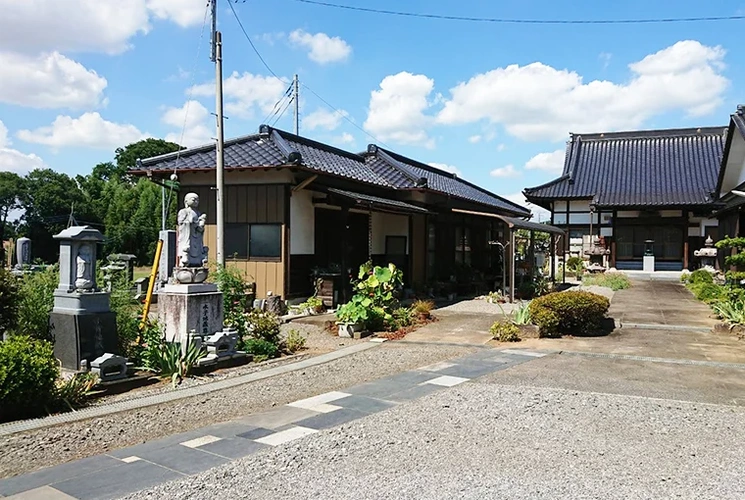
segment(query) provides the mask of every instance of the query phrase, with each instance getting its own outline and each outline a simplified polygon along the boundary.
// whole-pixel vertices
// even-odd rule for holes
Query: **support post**
[[[224,196],[224,133],[223,126],[224,122],[223,111],[223,92],[222,69],[222,41],[220,32],[215,32],[215,56],[216,78],[216,130],[217,134],[216,141],[216,243],[216,259],[219,266],[225,266],[224,241],[224,207],[225,203]]]
[[[346,303],[349,298],[347,289],[349,285],[349,276],[347,267],[349,263],[348,254],[348,233],[347,228],[349,209],[348,207],[342,207],[340,216],[341,228],[340,240],[341,254],[341,278],[340,303]]]
[[[510,302],[514,304],[515,296],[515,236],[515,232],[514,228],[510,228],[510,244],[509,242],[510,250]]]
[[[293,80],[293,94],[294,116],[294,134],[299,136],[299,85],[298,76],[299,75],[295,74]]]
[[[550,253],[551,279],[551,283],[555,283],[556,279],[555,275],[556,265],[556,236],[552,233],[550,236],[550,249],[551,255]]]

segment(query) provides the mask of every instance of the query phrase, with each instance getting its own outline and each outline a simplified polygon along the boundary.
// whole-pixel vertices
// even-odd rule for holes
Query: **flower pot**
[[[338,336],[348,338],[354,338],[354,333],[362,331],[362,325],[358,323],[337,323],[338,327]]]

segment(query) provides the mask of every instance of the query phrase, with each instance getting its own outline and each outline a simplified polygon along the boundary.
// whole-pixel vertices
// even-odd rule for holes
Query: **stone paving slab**
[[[413,400],[522,363],[536,359],[536,353],[521,353],[520,349],[505,353],[491,349],[484,349],[470,355],[347,388],[342,391],[334,391],[290,403],[266,412],[208,426],[188,432],[114,451],[108,454],[81,460],[21,476],[0,480],[0,495],[20,494],[23,500],[38,498],[39,492],[46,492],[51,500],[57,495],[66,500],[72,498],[81,500],[114,498],[174,479],[198,473],[233,460],[299,439],[311,439],[313,434],[386,410],[404,402]]]

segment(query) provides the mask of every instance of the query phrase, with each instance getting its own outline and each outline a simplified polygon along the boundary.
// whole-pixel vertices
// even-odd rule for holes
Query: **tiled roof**
[[[530,212],[522,207],[459,178],[454,174],[448,173],[372,145],[362,154],[351,153],[328,145],[266,126],[262,126],[259,134],[251,135],[224,141],[225,169],[243,169],[277,167],[294,167],[337,176],[389,189],[428,189],[497,209],[519,216],[528,216]],[[136,174],[148,171],[166,172],[196,170],[209,170],[215,168],[215,144],[201,146],[142,160],[131,172]]]
[[[516,215],[527,216],[531,213],[525,208],[457,177],[457,175],[430,166],[373,145],[369,145],[367,153],[367,162],[375,172],[399,189],[427,189],[502,210],[508,211]],[[422,180],[426,179],[426,185]]]
[[[352,192],[334,188],[329,188],[328,191],[353,200],[359,204],[364,205],[380,206],[411,213],[429,213],[429,211],[424,208],[401,201],[388,199],[365,194]]]
[[[529,201],[538,203],[555,199],[592,199],[597,206],[640,206],[705,205],[711,203],[717,184],[725,137],[726,127],[659,130],[597,134],[573,134],[567,148],[563,173],[559,178],[540,186],[525,189],[524,193]]]

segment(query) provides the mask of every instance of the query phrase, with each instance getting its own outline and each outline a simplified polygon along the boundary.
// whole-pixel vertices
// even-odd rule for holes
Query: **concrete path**
[[[699,301],[679,282],[668,281],[634,280],[631,288],[619,291],[615,293],[608,315],[622,324],[632,324],[701,327],[705,330],[710,329],[716,321],[711,317],[711,310],[707,305]]]
[[[396,375],[289,403],[268,412],[253,415],[230,422],[207,426],[188,432],[68,463],[0,481],[0,494],[16,500],[42,499],[49,500],[75,499],[84,500],[115,498],[171,480],[183,478],[252,454],[279,446],[339,425],[348,423],[482,376],[536,359],[533,353],[504,353],[491,349],[481,349],[474,354],[400,373]]]

